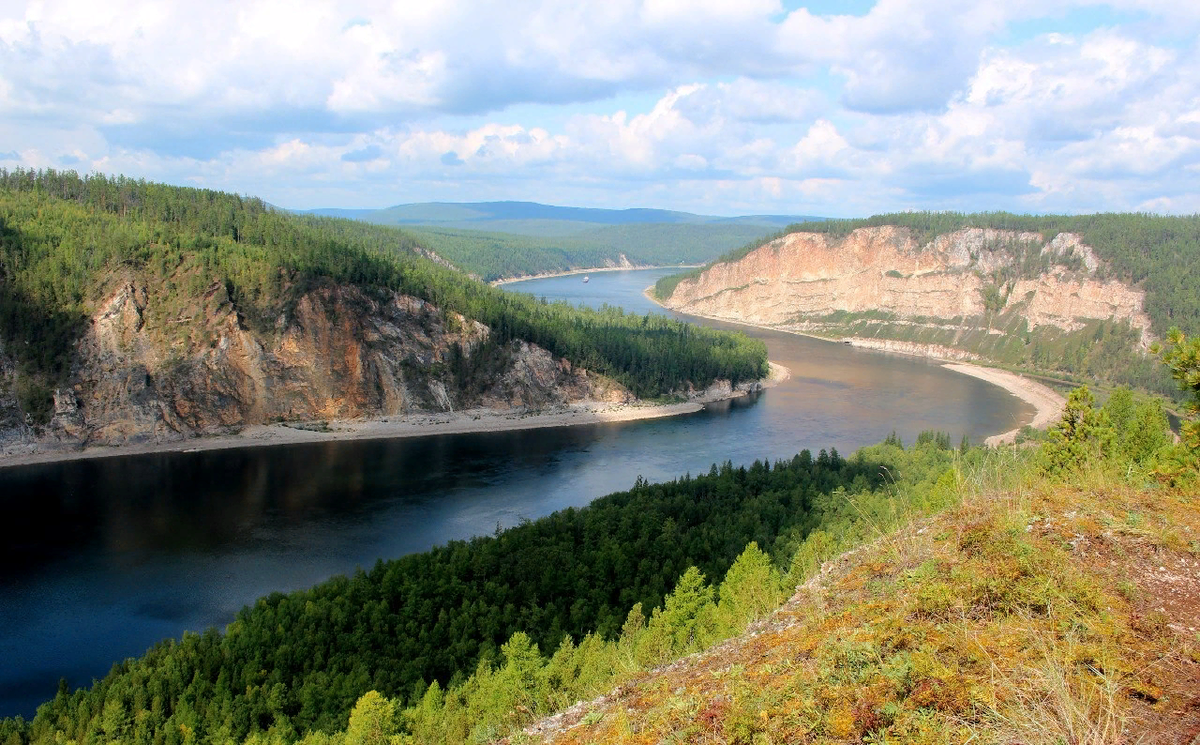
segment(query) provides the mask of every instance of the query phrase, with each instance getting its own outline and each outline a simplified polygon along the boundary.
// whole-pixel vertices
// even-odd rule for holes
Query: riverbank
[[[1045,385],[1026,377],[1002,369],[984,367],[970,363],[948,362],[942,367],[983,380],[1000,387],[1034,407],[1036,412],[1035,417],[1029,425],[1036,429],[1044,429],[1061,418],[1065,404],[1065,399],[1062,395]],[[984,443],[990,446],[1014,443],[1020,428],[1016,428],[1006,432],[988,437]]]
[[[489,283],[493,286],[498,286],[540,279],[545,279],[577,275],[584,275],[596,273],[622,271],[637,271],[663,269],[677,269],[682,270],[696,268],[704,265],[670,265],[650,266],[629,265],[625,266],[619,266],[575,269],[558,272],[550,272],[513,278],[494,280]]]
[[[65,461],[155,453],[188,452],[336,441],[408,438],[455,434],[480,433],[625,422],[690,414],[702,410],[705,404],[747,395],[751,391],[771,387],[788,378],[790,373],[785,367],[770,362],[770,375],[756,384],[736,388],[716,386],[686,401],[663,404],[638,401],[630,403],[585,402],[558,405],[540,410],[522,410],[470,409],[458,412],[426,413],[341,420],[278,423],[250,426],[237,433],[199,437],[184,440],[140,443],[118,446],[97,446],[76,450],[53,450],[0,454],[0,468]]]
[[[928,348],[914,346],[910,349],[899,349],[876,347],[869,344],[855,344],[853,340],[835,340],[787,328],[760,325],[718,317],[674,311],[685,315],[766,330],[784,332],[832,343],[847,343],[861,348],[920,357],[941,361],[946,369],[983,380],[999,387],[1034,407],[1035,415],[1030,423],[986,438],[985,445],[992,446],[1013,443],[1022,426],[1031,426],[1036,429],[1044,429],[1061,417],[1066,398],[1046,385],[1015,373],[958,360],[950,360]],[[653,296],[653,287],[648,287],[644,292],[645,297],[660,307],[670,310]]]

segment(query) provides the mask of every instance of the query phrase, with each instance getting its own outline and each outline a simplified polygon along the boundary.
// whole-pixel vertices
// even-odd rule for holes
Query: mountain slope
[[[659,396],[724,379],[738,382],[766,376],[765,346],[749,339],[694,329],[662,318],[644,319],[619,313],[585,311],[500,291],[434,262],[435,254],[407,233],[356,222],[281,213],[253,198],[118,179],[54,172],[0,171],[0,415],[10,426],[0,431],[0,444],[14,447],[177,439],[271,421],[400,413],[480,405],[515,406],[592,397]]]
[[[755,240],[774,229],[811,218],[775,215],[719,217],[655,209],[612,209],[561,207],[529,202],[409,203],[379,210],[343,209],[316,209],[308,214],[355,219],[378,225],[403,226],[419,233],[427,244],[456,267],[489,281],[571,270],[619,266],[665,266],[703,263]]]
[[[761,238],[765,230],[754,225],[630,224],[595,227],[563,237],[542,237],[441,227],[413,226],[405,229],[454,266],[490,281],[547,273],[606,267],[628,267],[663,266],[702,263],[729,249]]]

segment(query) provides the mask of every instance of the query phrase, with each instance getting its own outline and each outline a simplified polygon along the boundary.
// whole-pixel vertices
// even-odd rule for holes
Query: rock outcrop
[[[586,400],[623,401],[633,398],[615,381],[576,367],[541,348],[522,342],[496,344],[488,327],[410,296],[329,283],[307,291],[269,328],[256,328],[240,315],[220,282],[206,289],[181,309],[178,297],[167,303],[168,287],[132,276],[121,279],[100,304],[78,344],[70,382],[54,393],[53,416],[45,426],[32,427],[18,404],[14,361],[0,347],[0,451],[9,452],[171,440],[236,431],[250,424],[445,411],[472,406],[499,408],[535,407]]]
[[[886,226],[858,229],[841,239],[818,233],[794,232],[757,248],[739,260],[712,266],[696,278],[681,281],[664,304],[669,308],[714,318],[829,335],[843,328],[847,316],[874,313],[893,326],[981,329],[1000,334],[991,321],[1012,314],[1024,319],[1030,331],[1045,326],[1072,333],[1094,319],[1125,322],[1140,333],[1143,346],[1150,342],[1150,320],[1143,309],[1144,293],[1114,280],[1101,279],[1096,253],[1075,234],[1061,233],[1048,242],[1038,233],[964,228],[921,245],[908,229]],[[971,352],[945,345],[943,356],[970,358]]]

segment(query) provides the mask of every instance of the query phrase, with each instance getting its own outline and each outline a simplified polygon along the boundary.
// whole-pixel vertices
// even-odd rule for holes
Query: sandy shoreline
[[[1043,429],[1056,421],[1061,417],[1065,404],[1065,397],[1043,384],[1015,373],[995,368],[984,367],[970,363],[948,362],[943,365],[945,368],[981,379],[1000,387],[1034,407],[1036,411],[1035,418],[1028,424],[1036,429]],[[985,439],[985,444],[992,446],[1013,443],[1020,428],[1016,428]]]
[[[559,405],[540,411],[473,409],[455,412],[384,416],[316,423],[281,423],[249,426],[239,433],[199,437],[176,441],[138,443],[119,446],[96,446],[78,450],[60,450],[6,454],[0,455],[0,468],[65,461],[154,453],[189,452],[321,442],[422,437],[439,435],[494,432],[632,421],[690,414],[702,410],[705,404],[747,395],[748,390],[734,391],[698,397],[684,402],[667,404],[586,402]],[[762,388],[772,387],[789,376],[788,369],[770,362],[771,371]]]
[[[1065,405],[1065,399],[1062,395],[1045,385],[1024,376],[1003,370],[965,362],[944,360],[942,366],[953,371],[980,379],[1002,388],[1035,408],[1035,417],[1027,424],[1037,429],[1043,429],[1059,419]],[[766,326],[681,311],[674,311],[701,318],[766,330],[781,331],[830,343],[843,343],[839,341],[784,328]],[[1021,427],[987,437],[984,444],[991,446],[1013,443]],[[653,295],[653,287],[647,287],[643,294],[652,302],[666,309]],[[914,355],[936,360],[944,359],[930,355]],[[860,346],[864,349],[872,349],[867,346]],[[891,354],[906,354],[892,351]]]
[[[681,271],[699,267],[704,265],[664,265],[660,266],[623,266],[576,269],[559,272],[551,272],[514,278],[509,278],[494,280],[488,284],[498,286],[527,281],[585,274],[620,271],[640,271],[662,269],[677,269]]]

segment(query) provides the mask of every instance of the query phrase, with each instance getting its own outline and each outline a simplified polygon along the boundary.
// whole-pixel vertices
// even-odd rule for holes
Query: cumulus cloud
[[[255,193],[288,206],[373,206],[402,201],[513,198],[614,206],[653,205],[695,210],[851,214],[912,207],[984,209],[1200,209],[1200,44],[1200,9],[1161,0],[1111,0],[1104,9],[1083,0],[1021,0],[976,4],[942,0],[880,0],[864,15],[821,15],[802,8],[788,12],[775,0],[614,0],[605,4],[519,0],[503,5],[451,0],[417,3],[256,0],[207,6],[177,1],[112,0],[102,8],[77,0],[42,0],[0,9],[0,163],[96,169]]]

